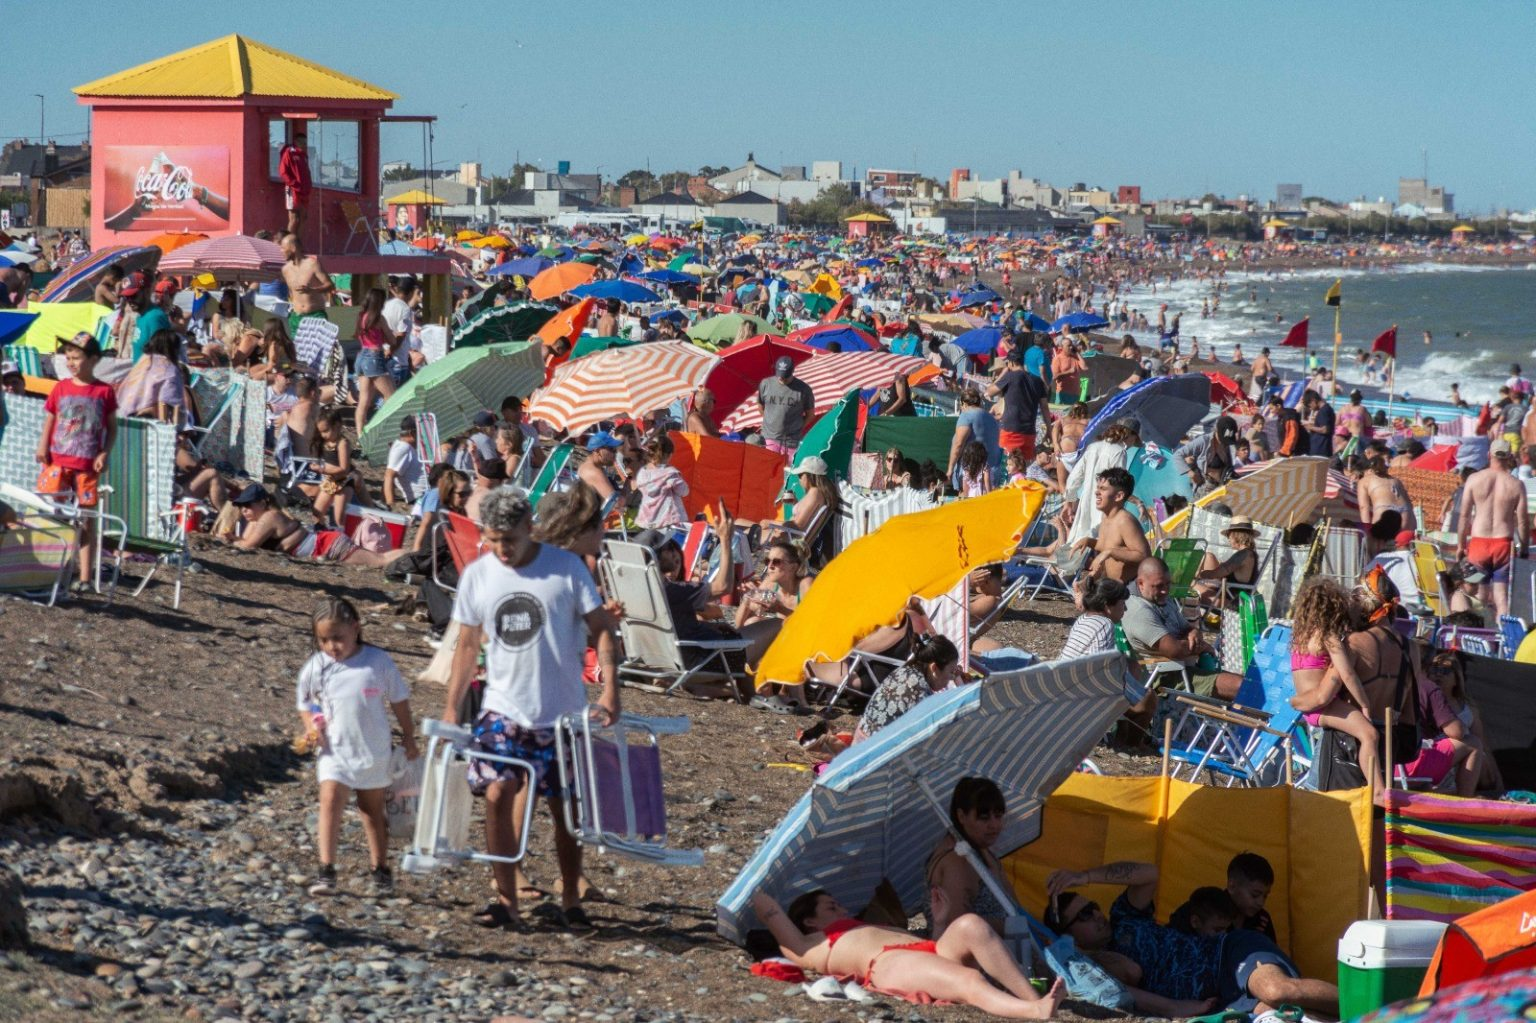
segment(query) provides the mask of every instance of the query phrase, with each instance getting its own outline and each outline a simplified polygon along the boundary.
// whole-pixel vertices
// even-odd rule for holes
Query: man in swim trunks
[[[299,323],[302,319],[313,316],[327,318],[326,309],[331,296],[337,288],[321,266],[318,256],[306,255],[297,234],[284,234],[281,245],[285,260],[281,273],[289,294],[290,310],[288,316],[289,337],[296,337]]]
[[[1457,560],[1467,560],[1487,577],[1480,593],[1481,598],[1492,603],[1498,615],[1509,614],[1509,585],[1513,555],[1525,558],[1529,550],[1530,528],[1526,489],[1512,474],[1515,461],[1507,443],[1500,439],[1491,446],[1492,459],[1489,467],[1474,473],[1464,484],[1458,527]]]
[[[1008,1018],[1050,1019],[1065,994],[1064,986],[1059,979],[1045,996],[1038,995],[990,925],[976,914],[963,914],[953,920],[937,941],[925,941],[907,931],[858,921],[828,893],[820,889],[798,897],[785,912],[774,899],[760,891],[752,897],[752,907],[788,959],[804,969],[855,980],[866,988],[921,1004],[943,1002],[971,1005],[987,1013]]]

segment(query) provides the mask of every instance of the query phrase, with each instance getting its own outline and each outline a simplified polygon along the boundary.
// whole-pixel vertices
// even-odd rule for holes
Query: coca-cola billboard
[[[155,233],[180,230],[207,231],[227,230],[230,225],[229,193],[230,189],[229,148],[225,146],[105,146],[105,191],[104,226],[111,230]]]

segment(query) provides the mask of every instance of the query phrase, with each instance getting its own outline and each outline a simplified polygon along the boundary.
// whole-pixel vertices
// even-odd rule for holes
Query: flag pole
[[[1335,382],[1337,379],[1337,368],[1342,335],[1340,323],[1341,315],[1341,302],[1334,304],[1335,320],[1332,375]]]

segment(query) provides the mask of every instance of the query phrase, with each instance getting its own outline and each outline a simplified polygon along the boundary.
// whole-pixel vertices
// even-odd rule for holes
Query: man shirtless
[[[305,255],[297,234],[290,233],[283,236],[281,247],[286,260],[281,272],[289,293],[290,311],[288,315],[289,335],[296,337],[299,322],[306,317],[315,316],[325,317],[330,295],[336,291],[335,285],[320,265],[318,256]]]
[[[1254,383],[1254,396],[1256,401],[1262,397],[1265,381],[1275,372],[1270,356],[1270,351],[1269,347],[1263,347],[1259,356],[1253,362],[1250,373]]]
[[[1490,466],[1473,474],[1465,483],[1458,526],[1457,560],[1466,559],[1488,578],[1479,592],[1483,600],[1490,601],[1501,616],[1509,613],[1509,585],[1513,555],[1525,558],[1529,550],[1530,524],[1525,487],[1512,475],[1514,456],[1506,447],[1496,447]]]
[[[1095,490],[1095,507],[1103,516],[1096,535],[1081,538],[1074,545],[1074,551],[1089,550],[1095,552],[1086,573],[1090,579],[1108,578],[1127,583],[1134,579],[1141,561],[1150,555],[1151,551],[1139,520],[1124,508],[1134,489],[1134,477],[1124,468],[1112,467],[1098,474]]]
[[[617,456],[624,443],[610,432],[598,431],[587,442],[588,457],[577,469],[578,478],[593,488],[605,503],[623,486],[617,467]]]

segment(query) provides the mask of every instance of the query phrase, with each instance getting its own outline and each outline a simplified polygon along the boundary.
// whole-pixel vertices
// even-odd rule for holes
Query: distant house
[[[445,175],[438,175],[431,178],[421,177],[386,181],[383,188],[391,195],[414,191],[420,191],[441,198],[446,205],[466,205],[475,202],[475,189]]]
[[[90,145],[60,146],[54,143],[30,144],[17,140],[0,147],[0,188],[25,193],[30,225],[63,228],[88,228],[91,163]]]
[[[727,217],[734,217],[772,227],[780,226],[783,222],[783,207],[777,202],[754,191],[745,191],[717,202],[711,211],[714,216]]]
[[[764,186],[770,186],[784,180],[785,176],[766,167],[756,164],[754,154],[749,152],[746,164],[709,179],[709,185],[722,193],[740,193],[754,190]],[[802,167],[800,177],[804,177]]]
[[[640,201],[630,206],[631,212],[641,216],[662,218],[670,222],[692,223],[708,212],[707,208],[700,205],[690,196],[674,192],[664,192]]]

